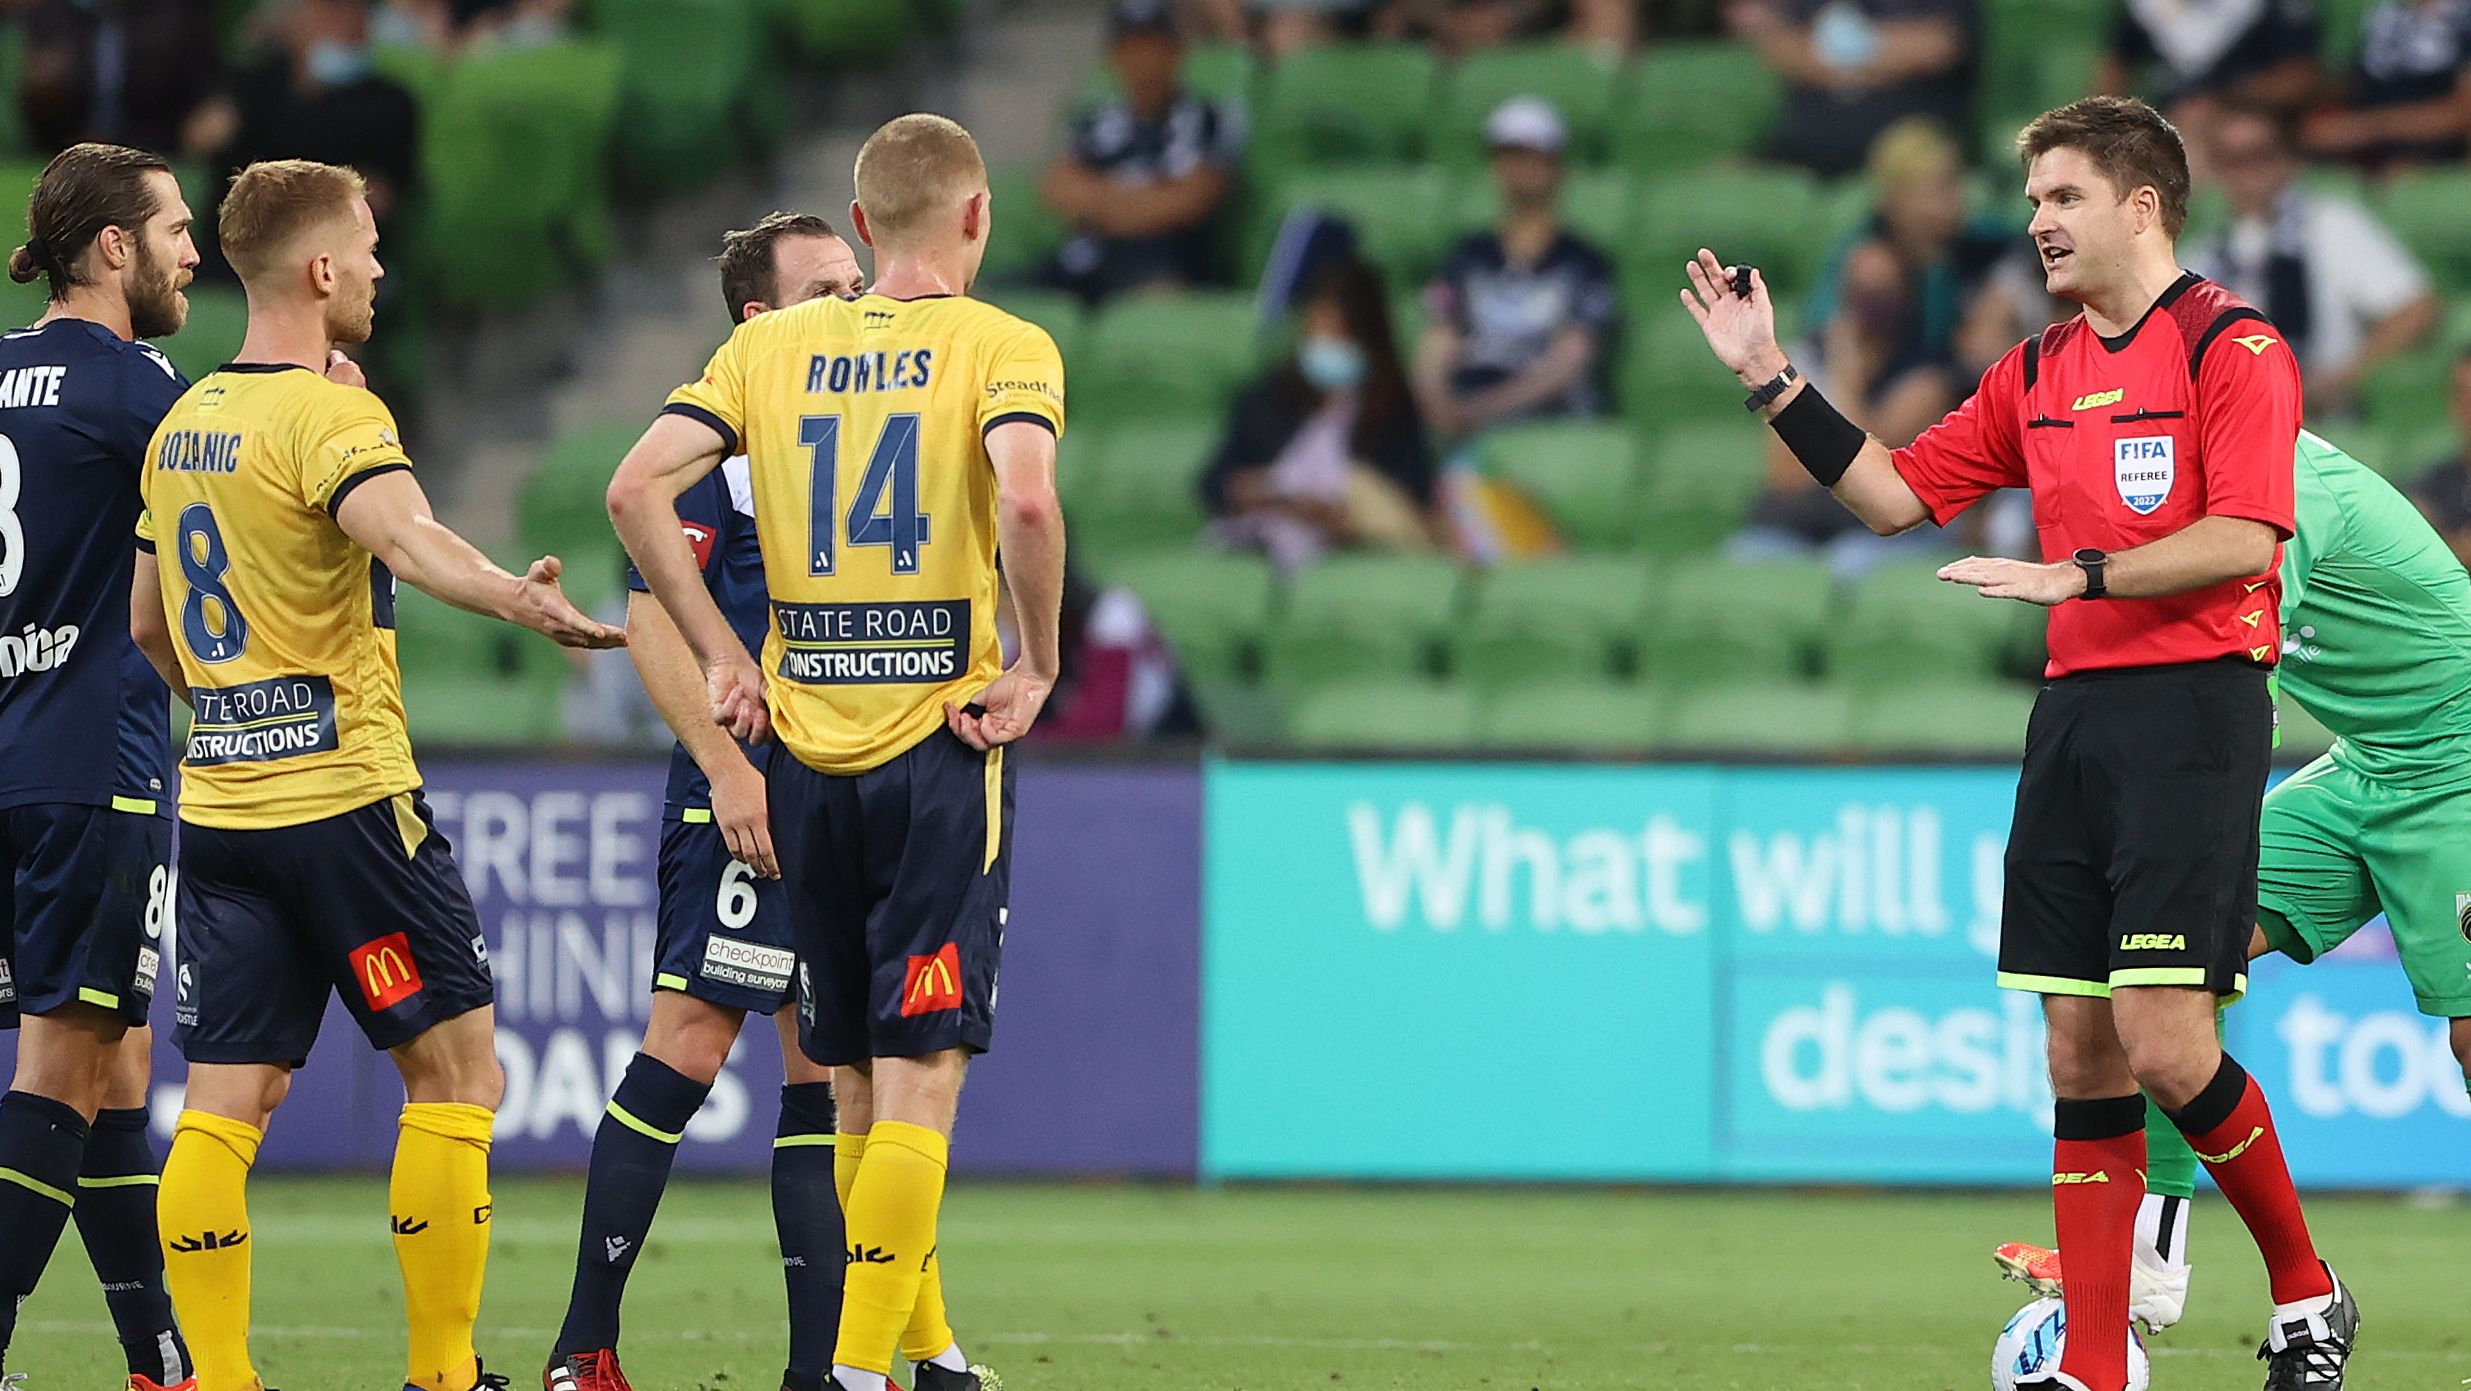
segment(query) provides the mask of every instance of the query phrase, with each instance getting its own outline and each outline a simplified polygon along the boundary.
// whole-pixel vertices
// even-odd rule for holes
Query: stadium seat
[[[523,666],[525,646],[544,647],[550,660],[563,662],[549,643],[502,623],[448,605],[408,586],[398,586],[396,605],[397,658],[404,675],[407,714],[413,739],[426,745],[479,746],[517,744],[555,739],[563,733],[558,701],[527,676]]]
[[[1172,546],[1192,546],[1206,519],[1196,483],[1209,461],[1216,438],[1215,424],[1149,418],[1107,430],[1092,450],[1075,454],[1075,465],[1090,476],[1079,480],[1066,506],[1072,540],[1104,564],[1109,557]]]
[[[1149,553],[1106,564],[1100,572],[1107,583],[1124,585],[1140,598],[1152,620],[1174,648],[1179,668],[1196,683],[1228,683],[1247,677],[1256,663],[1257,644],[1269,626],[1277,590],[1274,572],[1262,557],[1203,550],[1189,546]]]
[[[1681,423],[1729,422],[1739,430],[1744,420],[1741,386],[1711,353],[1702,332],[1676,300],[1684,281],[1684,260],[1673,260],[1660,276],[1652,277],[1634,261],[1625,276],[1624,340],[1616,360],[1616,381],[1622,412],[1635,423],[1654,430]]]
[[[1302,572],[1291,581],[1284,611],[1262,641],[1263,672],[1273,686],[1290,693],[1354,677],[1416,678],[1431,670],[1431,654],[1455,614],[1461,577],[1453,563],[1437,556],[1340,554]]]
[[[1078,297],[1061,292],[1028,288],[997,288],[973,293],[1000,308],[1045,329],[1053,340],[1060,355],[1068,365],[1068,390],[1074,385],[1069,374],[1078,364],[1089,317]],[[1068,396],[1068,431],[1070,403]]]
[[[1457,681],[1491,691],[1542,680],[1605,680],[1625,665],[1632,646],[1646,634],[1653,573],[1648,565],[1632,557],[1607,555],[1544,560],[1502,566],[1483,575],[1475,587],[1469,615],[1451,631],[1451,669]]]
[[[1742,680],[1800,681],[1806,679],[1831,610],[1831,579],[1823,563],[1811,558],[1726,563],[1713,559],[1669,565],[1654,592],[1639,638],[1638,666],[1644,678],[1669,688]]]
[[[1191,680],[1189,684],[1203,727],[1212,744],[1221,749],[1244,749],[1284,747],[1285,707],[1275,690],[1254,682],[1215,682]]]
[[[1575,169],[1567,174],[1561,195],[1561,215],[1575,232],[1612,256],[1620,257],[1628,240],[1631,209],[1631,180],[1627,171],[1616,169]],[[1500,220],[1499,195],[1489,171],[1479,168],[1460,172],[1454,179],[1441,212],[1453,238],[1488,230]]]
[[[1288,170],[1255,201],[1241,261],[1249,275],[1258,273],[1266,263],[1282,223],[1293,212],[1311,209],[1345,220],[1355,228],[1363,254],[1399,285],[1415,286],[1431,275],[1442,258],[1450,224],[1443,214],[1444,174],[1429,165],[1343,169],[1304,166]]]
[[[1600,681],[1531,682],[1494,691],[1480,706],[1477,742],[1492,749],[1544,753],[1635,754],[1652,749],[1661,734],[1661,703],[1654,691],[1640,686]]]
[[[2436,347],[2426,347],[2384,360],[2361,380],[2358,394],[2364,418],[2372,425],[2398,435],[2417,435],[2450,422],[2451,380],[2459,354]],[[2338,432],[2337,444],[2345,442]]]
[[[1298,697],[1288,709],[1286,724],[1289,741],[1300,748],[1322,751],[1406,752],[1457,750],[1471,742],[1477,726],[1477,701],[1466,691],[1415,681],[1354,681],[1327,686]]]
[[[745,120],[750,101],[769,80],[757,14],[742,0],[597,0],[598,27],[621,51],[620,87],[626,119],[620,128],[619,169],[628,188],[671,193],[698,185],[730,165],[747,147]]]
[[[1700,686],[1674,696],[1658,742],[1665,750],[1762,755],[1806,755],[1845,746],[1850,732],[1852,702],[1845,691],[1834,686],[1786,681],[1739,681]]]
[[[182,373],[192,382],[236,358],[246,332],[247,308],[245,296],[239,288],[216,282],[193,282],[185,291],[189,301],[189,315],[181,332],[155,343]]]
[[[1807,289],[1825,248],[1812,234],[1822,210],[1814,180],[1800,170],[1766,167],[1754,169],[1710,169],[1640,178],[1633,188],[1635,234],[1630,269],[1666,287],[1662,297],[1682,323],[1695,329],[1673,298],[1684,283],[1683,268],[1700,247],[1710,248],[1727,264],[1748,262],[1758,267],[1773,296],[1780,300]]]
[[[2041,630],[2045,617],[2038,608],[2013,600],[1983,598],[1974,588],[1939,580],[1935,573],[1942,560],[1884,564],[1861,579],[1829,635],[1825,661],[1831,679],[1866,687],[1902,686],[1989,677],[1999,675],[2021,645],[2024,629]]]
[[[1613,548],[1629,544],[1633,538],[1639,478],[1633,432],[1621,424],[1597,421],[1541,421],[1488,431],[1477,444],[1481,460],[1488,474],[1517,487],[1546,511],[1565,540],[1576,549]]]
[[[1764,142],[1781,103],[1781,88],[1748,45],[1724,40],[1688,40],[1656,45],[1634,65],[1625,97],[1619,104],[1611,134],[1614,161],[1631,170],[1667,172],[1755,152]]]
[[[1249,106],[1261,68],[1250,47],[1241,43],[1200,43],[1187,47],[1180,74],[1181,87],[1189,94],[1221,101],[1232,101]],[[1071,111],[1076,118],[1116,99],[1122,90],[1112,67],[1103,60],[1094,66],[1075,93]]]
[[[1717,545],[1740,527],[1764,482],[1766,432],[1737,414],[1734,418],[1695,422],[1649,432],[1634,530],[1641,546],[1657,553],[1703,552]]]
[[[2020,750],[2037,688],[2023,681],[1958,681],[1927,683],[1857,692],[1849,737],[1853,743],[1874,753],[2014,759]]]
[[[896,56],[914,34],[921,16],[913,14],[913,0],[779,0],[786,33],[802,56],[846,68],[882,62]]]
[[[2426,266],[2441,290],[2463,291],[2471,288],[2471,239],[2464,235],[2464,210],[2471,207],[2471,169],[2421,169],[2397,175],[2386,187],[2379,210],[2393,231]]]
[[[1265,177],[1299,164],[1373,164],[1408,160],[1420,156],[1432,115],[1438,71],[1437,59],[1427,46],[1409,43],[1362,43],[1310,48],[1286,56],[1264,79],[1247,162]]]
[[[1070,236],[1070,227],[1037,194],[1040,170],[1033,166],[998,166],[990,171],[992,234],[980,273],[982,281],[991,287],[1036,279],[1042,275],[1060,247]],[[991,288],[989,294],[1002,303],[1001,291]]]
[[[533,473],[525,481],[518,498],[517,541],[531,555],[550,553],[564,555],[614,538],[605,507],[606,488],[618,464],[642,433],[640,424],[615,423],[566,432],[556,437]]]
[[[2363,40],[2363,20],[2372,0],[2319,0],[2316,6],[2320,37],[2320,55],[2325,71],[2339,78],[2348,76],[2357,59]]]
[[[1244,294],[1191,294],[1136,297],[1117,302],[1100,314],[1088,335],[1077,381],[1072,384],[1072,409],[1083,419],[1148,416],[1219,423],[1231,397],[1251,376],[1260,361],[1258,321],[1254,302]]]
[[[1504,101],[1524,95],[1546,99],[1559,111],[1569,132],[1568,160],[1584,164],[1599,162],[1605,157],[1621,68],[1583,47],[1557,43],[1531,43],[1479,51],[1461,60],[1443,79],[1443,95],[1434,138],[1433,157],[1454,168],[1470,168],[1482,164],[1488,154],[1483,125],[1492,111]]]
[[[474,308],[518,308],[551,293],[606,258],[610,250],[608,159],[619,101],[619,52],[605,43],[581,42],[497,50],[454,65],[423,113],[420,155],[426,193],[422,246],[440,294],[453,304]]]

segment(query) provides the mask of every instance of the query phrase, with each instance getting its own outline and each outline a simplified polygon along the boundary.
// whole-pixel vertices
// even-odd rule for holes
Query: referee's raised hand
[[[1773,301],[1757,268],[1748,268],[1750,294],[1745,297],[1734,292],[1732,269],[1721,264],[1713,252],[1703,247],[1686,269],[1690,287],[1680,292],[1680,299],[1699,326],[1719,362],[1747,382],[1769,380],[1786,361],[1776,340]]]

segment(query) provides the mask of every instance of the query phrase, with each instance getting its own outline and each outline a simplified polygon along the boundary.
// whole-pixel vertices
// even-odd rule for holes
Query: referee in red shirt
[[[2339,1391],[2358,1320],[2350,1295],[2315,1252],[2263,1092],[2218,1045],[2216,1007],[2245,990],[2245,951],[2256,914],[2259,817],[2273,723],[2267,676],[2280,651],[2278,547],[2293,531],[2293,459],[2303,394],[2292,351],[2272,324],[2220,286],[2179,269],[2173,245],[2185,222],[2190,179],[2179,132],[2142,101],[2095,96],[2041,115],[2019,137],[2033,241],[2049,288],[2084,311],[2019,345],[1987,371],[1976,394],[1904,449],[1890,450],[1853,425],[1796,374],[1775,341],[1772,303],[1762,280],[1701,250],[1681,299],[1787,447],[1842,504],[1881,535],[1949,521],[1994,488],[2030,487],[2044,563],[1973,557],[1943,567],[1941,578],[2049,608],[2047,681],[2031,715],[2007,855],[1998,982],[2044,996],[2055,1110],[2054,1198],[2069,1328],[2105,1333],[2068,1338],[2060,1372],[2033,1387],[2125,1391],[2132,1231],[2143,1188],[2143,1089],[2173,1118],[2248,1226],[2266,1263],[2275,1306],[2266,1343],[2268,1391]]]

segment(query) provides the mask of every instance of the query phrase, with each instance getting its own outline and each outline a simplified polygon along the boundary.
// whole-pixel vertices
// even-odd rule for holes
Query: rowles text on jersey
[[[837,393],[919,389],[929,386],[933,349],[921,349],[892,352],[881,351],[853,354],[816,354],[810,360],[807,391]]]
[[[30,625],[17,635],[0,635],[0,678],[12,678],[25,674],[46,672],[64,665],[81,635],[80,627],[70,624],[52,630]]]
[[[969,600],[934,602],[893,602],[805,604],[775,603],[774,610],[784,648],[777,671],[782,678],[808,684],[877,684],[938,683],[958,678],[967,668],[966,642],[972,630]]]

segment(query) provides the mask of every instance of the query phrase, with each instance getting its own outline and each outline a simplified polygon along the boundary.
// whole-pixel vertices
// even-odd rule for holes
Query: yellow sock
[[[940,1260],[932,1249],[925,1260],[911,1316],[900,1338],[900,1350],[913,1364],[928,1361],[957,1343],[950,1324],[940,1277]]]
[[[246,1205],[246,1182],[264,1133],[240,1120],[184,1109],[163,1168],[157,1195],[158,1222],[165,1256],[166,1285],[188,1344],[200,1391],[247,1391],[259,1381],[248,1352],[251,1291],[251,1247],[245,1244],[250,1230]]]
[[[406,1383],[433,1391],[472,1391],[479,1374],[473,1341],[488,1251],[491,1209],[487,1165],[493,1118],[487,1107],[456,1103],[409,1103],[403,1108],[388,1197],[395,1247],[403,1281],[409,1338]]]
[[[937,1221],[946,1178],[948,1141],[932,1129],[900,1122],[879,1121],[872,1127],[845,1217],[853,1253],[847,1271],[835,1365],[888,1374],[895,1347],[913,1317],[923,1268],[936,1243]]]
[[[867,1134],[838,1131],[835,1140],[834,1175],[837,1196],[845,1214],[848,1209],[852,1193],[867,1144]]]

